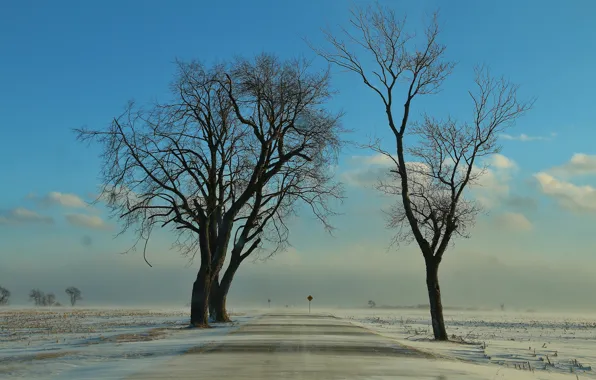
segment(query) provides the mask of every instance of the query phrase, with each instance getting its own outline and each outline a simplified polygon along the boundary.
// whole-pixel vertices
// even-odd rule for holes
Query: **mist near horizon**
[[[424,266],[422,258],[412,249],[401,252],[386,252],[381,250],[376,254],[353,252],[307,255],[292,249],[263,262],[247,262],[238,272],[227,299],[231,311],[236,307],[267,307],[267,299],[275,307],[307,305],[306,297],[310,294],[314,296],[313,305],[320,307],[365,308],[370,299],[378,306],[405,306],[426,305],[428,301],[424,280]],[[2,266],[0,276],[4,280],[2,285],[12,291],[11,306],[30,306],[27,293],[34,288],[53,293],[64,306],[68,303],[64,288],[75,285],[83,291],[83,299],[77,306],[152,307],[185,307],[190,301],[190,285],[196,275],[196,264],[189,266],[186,260],[172,252],[155,258],[151,269],[144,263],[141,254],[105,254],[83,257],[73,262],[47,262],[36,268],[19,265],[9,268]],[[506,310],[569,311],[594,311],[596,306],[592,289],[596,288],[596,279],[579,269],[556,262],[536,264],[515,262],[493,256],[455,251],[443,265],[440,275],[445,309],[461,308],[498,309],[504,303]]]

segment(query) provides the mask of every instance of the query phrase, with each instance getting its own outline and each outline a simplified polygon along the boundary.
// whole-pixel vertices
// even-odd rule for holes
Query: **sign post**
[[[307,299],[309,302],[309,315],[311,311],[311,302],[313,298],[310,294],[307,298]]]

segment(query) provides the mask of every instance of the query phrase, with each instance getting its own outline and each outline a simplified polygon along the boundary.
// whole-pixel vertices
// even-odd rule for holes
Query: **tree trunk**
[[[210,299],[210,309],[211,321],[216,322],[230,322],[229,316],[228,316],[226,308],[226,298],[227,294],[222,291],[221,284],[216,287],[212,288]]]
[[[226,310],[226,294],[222,292],[222,288],[220,282],[216,277],[212,284],[209,301],[209,314],[211,322],[230,322],[230,320]]]
[[[234,276],[240,264],[233,261],[228,266],[225,273],[220,282],[212,288],[210,300],[210,311],[213,311],[212,316],[212,320],[216,322],[230,322],[230,320],[226,307],[227,296]]]
[[[209,321],[212,322],[216,321],[217,317],[216,316],[215,304],[214,300],[217,298],[217,294],[219,290],[219,275],[216,275],[213,279],[211,284],[211,288],[209,298]]]
[[[190,324],[195,327],[209,327],[208,322],[208,316],[209,296],[211,288],[211,284],[212,280],[211,275],[207,269],[202,266],[193,285],[191,303],[191,319]]]
[[[429,297],[431,317],[434,336],[435,340],[439,340],[444,341],[448,340],[444,322],[440,288],[439,284],[438,275],[439,261],[434,258],[426,259],[426,280]]]

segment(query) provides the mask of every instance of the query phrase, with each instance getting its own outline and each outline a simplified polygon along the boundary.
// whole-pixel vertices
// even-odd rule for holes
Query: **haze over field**
[[[285,58],[300,54],[314,59],[315,68],[327,67],[301,39],[306,36],[313,44],[322,44],[321,27],[342,25],[349,15],[344,1],[305,1],[289,3],[261,1],[209,4],[209,17],[204,17],[206,2],[183,1],[164,8],[161,2],[147,0],[142,7],[113,1],[95,5],[64,1],[60,5],[37,2],[35,8],[17,1],[0,6],[0,142],[0,284],[11,291],[11,305],[27,304],[27,294],[32,287],[54,292],[65,303],[63,289],[74,284],[84,291],[83,305],[187,305],[199,258],[188,267],[188,259],[169,249],[174,236],[163,230],[152,235],[147,256],[152,268],[145,264],[140,251],[120,255],[135,239],[131,233],[113,239],[119,228],[117,219],[109,219],[104,203],[88,204],[97,197],[100,148],[75,142],[73,127],[104,128],[132,97],[140,103],[165,98],[175,69],[173,58],[199,59],[208,64],[238,54],[251,55],[270,50]],[[480,216],[468,240],[458,240],[443,262],[440,274],[444,306],[498,308],[502,302],[510,309],[567,310],[596,309],[596,266],[594,230],[596,218],[596,110],[593,93],[596,79],[591,72],[596,53],[589,47],[596,38],[593,22],[596,3],[582,0],[563,8],[540,1],[488,3],[455,1],[449,7],[438,1],[382,2],[408,14],[411,27],[421,27],[423,16],[441,6],[442,41],[447,45],[446,57],[460,62],[438,95],[422,99],[413,109],[415,119],[423,111],[463,118],[469,116],[470,102],[466,92],[472,83],[472,67],[483,62],[521,86],[520,95],[538,98],[532,110],[501,138],[503,152],[487,159],[491,166],[470,194],[487,208],[488,214]],[[306,209],[289,222],[291,247],[265,262],[245,263],[239,270],[229,297],[230,306],[266,305],[269,297],[274,305],[301,305],[311,293],[317,305],[355,307],[374,299],[377,305],[408,305],[428,303],[423,260],[416,246],[389,247],[394,232],[386,230],[382,208],[393,202],[372,188],[377,177],[389,168],[387,161],[369,151],[347,146],[333,171],[346,188],[346,200],[333,205],[341,214],[330,219],[336,229],[330,237]],[[334,111],[344,110],[343,125],[352,131],[348,139],[363,142],[371,135],[390,140],[382,109],[371,93],[356,85],[351,76],[333,67],[331,83],[339,92],[329,106]]]

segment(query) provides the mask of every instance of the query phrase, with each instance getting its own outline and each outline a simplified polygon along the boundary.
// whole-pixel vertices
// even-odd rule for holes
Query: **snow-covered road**
[[[439,344],[405,339],[399,332],[400,326],[392,333],[378,324],[379,318],[339,318],[340,310],[308,314],[285,308],[279,311],[249,310],[233,316],[234,323],[203,330],[187,328],[188,318],[185,310],[64,310],[58,311],[25,310],[0,313],[0,378],[69,380],[76,379],[209,379],[222,377],[226,379],[423,379],[449,380],[496,379],[590,379],[591,371],[564,373],[560,367],[540,371],[534,364],[531,370],[512,368],[491,360],[474,346],[453,343]],[[512,348],[491,342],[489,347],[496,347],[500,356],[517,354]],[[542,348],[535,353],[542,355]],[[568,330],[574,326],[568,322]]]
[[[439,359],[430,354],[406,347],[390,338],[379,335],[370,330],[331,315],[319,314],[280,314],[266,314],[249,322],[210,345],[206,345],[154,367],[132,375],[127,379],[210,379],[214,378],[274,380],[281,379],[435,379],[439,380],[502,379],[563,379],[571,377],[559,374],[525,372],[491,365],[477,365],[454,360]]]

